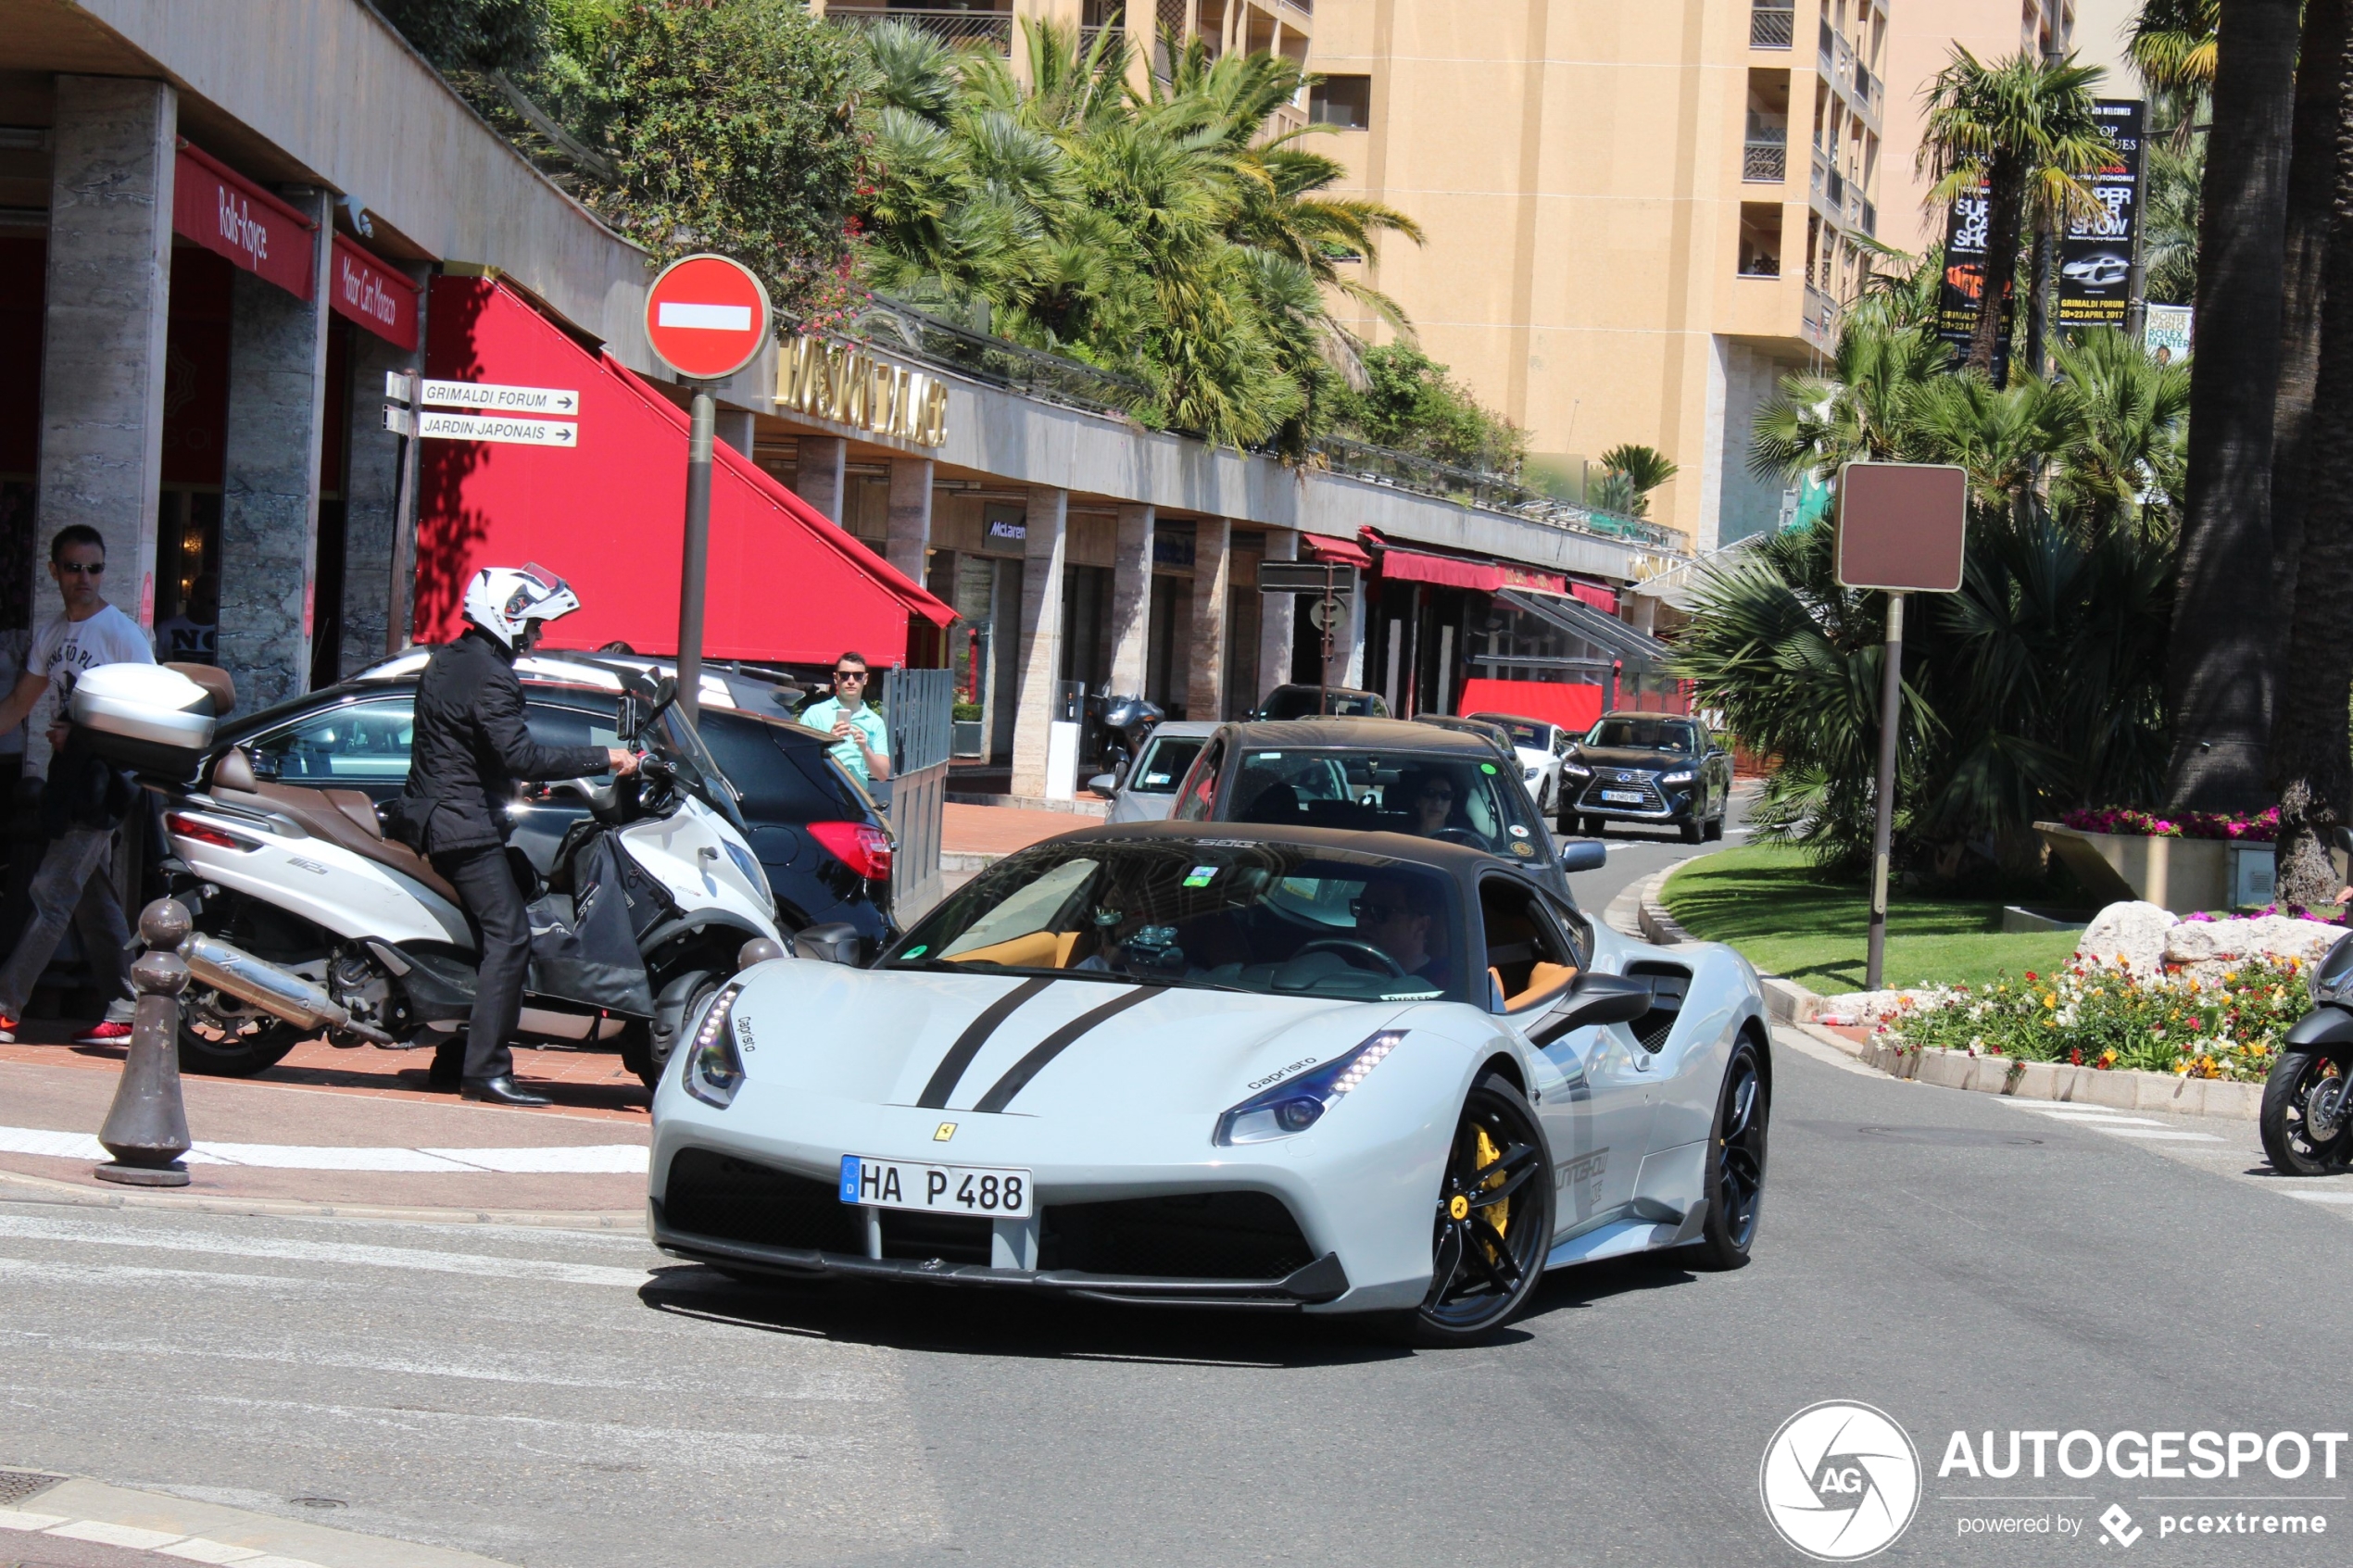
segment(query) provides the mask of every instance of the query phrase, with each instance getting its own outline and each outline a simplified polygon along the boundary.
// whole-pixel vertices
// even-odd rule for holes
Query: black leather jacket
[[[601,746],[544,746],[531,738],[512,653],[484,631],[470,627],[459,638],[434,653],[421,680],[415,702],[411,766],[404,792],[398,836],[427,854],[501,845],[511,828],[506,807],[515,799],[517,782],[594,776],[607,771],[610,759]]]

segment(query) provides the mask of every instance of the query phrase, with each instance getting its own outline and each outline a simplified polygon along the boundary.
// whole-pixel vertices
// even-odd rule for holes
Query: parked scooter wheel
[[[2346,1110],[2336,1101],[2353,1084],[2347,1074],[2347,1060],[2306,1048],[2284,1051],[2267,1078],[2259,1117],[2259,1129],[2268,1160],[2280,1174],[2309,1177],[2336,1173],[2344,1169]],[[2333,1129],[2328,1136],[2315,1136],[2309,1123],[2317,1117]]]
[[[182,1073],[226,1076],[249,1077],[279,1063],[305,1036],[305,1032],[294,1025],[264,1014],[239,1015],[200,1004],[219,1000],[208,993],[204,998],[192,998],[184,1012],[179,1035],[179,1059]]]

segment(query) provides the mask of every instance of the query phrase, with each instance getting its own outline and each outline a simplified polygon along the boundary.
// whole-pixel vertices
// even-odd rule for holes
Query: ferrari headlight
[[[743,987],[732,985],[723,989],[708,1009],[683,1053],[682,1085],[692,1097],[714,1108],[724,1109],[730,1105],[745,1076],[733,1025],[733,1008]]]
[[[1659,783],[1666,785],[1687,784],[1694,781],[1695,774],[1692,770],[1686,769],[1660,774]]]
[[[1227,1111],[1220,1118],[1214,1141],[1220,1146],[1252,1144],[1293,1135],[1310,1129],[1340,1098],[1353,1090],[1404,1038],[1404,1031],[1383,1031],[1305,1075],[1273,1085]]]

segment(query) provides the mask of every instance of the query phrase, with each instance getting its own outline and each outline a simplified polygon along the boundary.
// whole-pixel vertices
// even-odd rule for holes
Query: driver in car
[[[1433,836],[1456,824],[1453,820],[1457,793],[1454,781],[1442,771],[1430,771],[1407,775],[1400,781],[1408,786],[1403,798],[1410,820],[1410,832],[1420,836]]]
[[[1443,907],[1435,885],[1422,878],[1390,876],[1368,880],[1355,903],[1356,931],[1361,937],[1389,956],[1405,973],[1422,978],[1441,991],[1453,989],[1453,966],[1444,947]]]

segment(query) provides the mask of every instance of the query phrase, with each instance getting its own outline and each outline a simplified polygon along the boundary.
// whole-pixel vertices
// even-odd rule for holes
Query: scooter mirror
[[[855,927],[847,922],[834,922],[812,925],[791,935],[789,940],[796,956],[857,968],[862,960],[862,940]]]
[[[1088,780],[1087,785],[1088,791],[1100,797],[1109,798],[1116,793],[1117,782],[1113,774],[1107,772],[1095,775]]]

